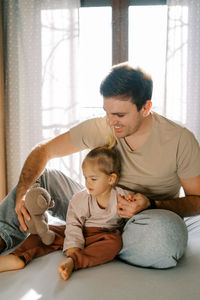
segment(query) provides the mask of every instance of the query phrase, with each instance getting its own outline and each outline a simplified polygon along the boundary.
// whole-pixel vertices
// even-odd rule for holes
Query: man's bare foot
[[[23,260],[17,256],[12,254],[7,254],[9,255],[1,256],[0,257],[0,272],[15,270],[18,270],[24,268],[25,264]]]
[[[5,250],[6,245],[3,239],[0,237],[0,253],[3,252],[4,248]]]
[[[68,280],[71,274],[74,269],[74,263],[72,258],[70,257],[68,257],[64,259],[60,262],[58,269],[59,272],[63,280]]]

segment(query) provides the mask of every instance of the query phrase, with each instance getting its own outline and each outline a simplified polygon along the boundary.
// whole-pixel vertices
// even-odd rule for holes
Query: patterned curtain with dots
[[[2,21],[0,24],[0,201],[5,197],[6,193],[6,182],[5,177],[6,179],[5,164],[5,140],[4,111],[4,90],[3,61],[3,48],[2,29]],[[2,18],[2,6],[0,1],[0,21]]]
[[[4,58],[5,80],[5,109],[6,131],[6,159],[8,191],[17,183],[22,166],[27,156],[35,145],[40,142],[55,136],[65,131],[78,122],[77,109],[77,54],[79,31],[79,23],[78,14],[80,4],[78,0],[43,0],[39,1],[33,0],[3,0],[3,7]],[[74,158],[72,157],[67,163],[63,160],[57,163],[61,169],[65,167],[69,171],[72,167]]]
[[[168,10],[167,46],[166,67],[165,103],[164,110],[164,114],[169,118],[184,125],[194,133],[198,141],[200,142],[200,120],[199,116],[200,112],[200,37],[200,0],[167,0]]]

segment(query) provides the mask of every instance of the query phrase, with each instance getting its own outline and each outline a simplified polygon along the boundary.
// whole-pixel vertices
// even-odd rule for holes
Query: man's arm
[[[17,187],[16,196],[16,201],[15,210],[18,216],[18,219],[23,229],[26,230],[27,228],[24,221],[24,218],[28,219],[30,218],[28,213],[24,206],[24,198],[28,190],[41,174],[45,167],[48,161],[53,158],[60,157],[74,153],[78,151],[73,144],[71,140],[69,131],[56,137],[44,143],[37,145],[32,151],[27,158],[22,169]]]
[[[158,200],[155,201],[156,207],[162,209],[167,209],[172,211],[176,213],[182,217],[194,216],[195,215],[200,214],[200,175],[198,176],[193,178],[187,179],[180,179],[182,187],[183,187],[185,193],[185,197],[178,198],[160,201]]]
[[[186,196],[184,197],[166,200],[156,200],[155,202],[156,208],[162,209],[166,209],[172,211],[176,213],[182,217],[194,216],[200,214],[200,175],[194,178],[186,179],[180,179],[183,188]],[[143,210],[151,208],[151,204],[149,199],[145,196],[141,194],[136,194],[129,197],[129,199],[119,195],[118,200],[118,205],[117,207],[119,216],[125,218],[129,218]]]

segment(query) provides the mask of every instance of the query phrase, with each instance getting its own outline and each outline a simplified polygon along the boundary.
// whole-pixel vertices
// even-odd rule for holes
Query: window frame
[[[129,19],[128,12],[129,6],[156,5],[166,5],[167,0],[122,0],[124,1],[118,0],[104,0],[100,1],[96,0],[80,0],[80,7],[91,7],[112,6],[112,64],[114,65],[128,60],[128,48],[129,44],[128,37],[128,27]]]

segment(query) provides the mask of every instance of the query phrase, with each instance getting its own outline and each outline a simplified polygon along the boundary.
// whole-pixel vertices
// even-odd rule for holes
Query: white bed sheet
[[[105,299],[112,300],[116,300],[120,299],[125,300],[200,300],[200,237],[194,236],[189,241],[187,250],[185,255],[176,268],[165,270],[146,269],[129,265],[117,260],[111,262],[103,265],[74,272],[68,281],[63,281],[59,276],[57,269],[59,262],[63,256],[61,251],[56,252],[39,258],[34,260],[22,270],[9,272],[0,273],[0,300],[33,300],[42,299],[49,300],[54,299],[58,300],[62,299],[73,300],[101,300]]]

